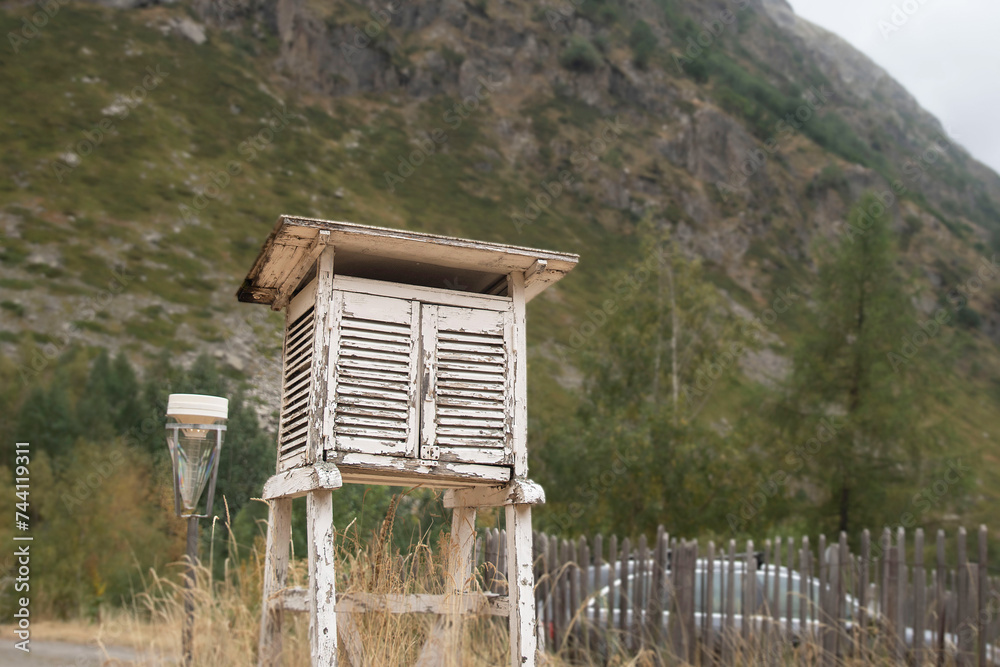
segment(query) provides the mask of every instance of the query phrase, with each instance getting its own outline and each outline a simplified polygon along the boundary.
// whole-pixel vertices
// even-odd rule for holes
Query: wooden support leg
[[[335,581],[335,554],[333,538],[333,509],[332,492],[328,490],[317,490],[307,494],[308,561],[310,586],[309,603],[310,622],[309,627],[312,667],[335,667],[337,662],[336,600]]]
[[[360,638],[360,633],[355,622],[354,614],[345,612],[338,612],[338,625],[339,639],[344,648],[349,667],[365,667],[364,648]]]
[[[449,575],[455,591],[460,594],[467,590],[471,574],[472,560],[472,554],[475,544],[476,530],[475,532],[476,509],[472,507],[455,508],[453,514],[449,561]]]
[[[462,596],[469,586],[472,566],[472,554],[475,544],[475,531],[476,509],[472,507],[460,507],[453,510],[448,569],[450,583],[455,594],[453,604],[455,609],[464,609]],[[462,629],[461,616],[454,614],[438,619],[416,662],[414,667],[440,667],[444,665],[461,665],[461,635]]]
[[[281,629],[283,612],[280,605],[270,606],[271,598],[286,586],[288,567],[292,502],[290,498],[281,498],[270,501],[265,555],[261,625],[259,640],[258,663],[260,667],[278,667],[281,661],[282,643]]]
[[[506,506],[507,561],[508,594],[510,613],[509,620],[512,667],[533,667],[536,663],[536,624],[534,594],[534,581],[532,557],[532,542],[531,505],[515,504]]]

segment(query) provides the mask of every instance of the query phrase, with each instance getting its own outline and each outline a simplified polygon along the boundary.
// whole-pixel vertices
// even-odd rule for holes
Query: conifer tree
[[[793,437],[800,446],[793,448],[787,462],[793,474],[804,475],[819,500],[816,520],[828,530],[854,531],[881,526],[883,521],[898,521],[907,479],[912,479],[921,453],[934,445],[937,434],[928,418],[929,391],[917,378],[934,362],[933,339],[921,358],[902,365],[893,361],[902,344],[920,330],[913,304],[896,266],[897,252],[892,242],[889,214],[879,200],[870,194],[863,197],[850,212],[846,229],[820,266],[818,286],[815,292],[815,328],[800,337],[788,400]]]
[[[143,410],[140,399],[139,383],[134,369],[128,359],[123,352],[119,352],[115,357],[110,367],[107,386],[108,397],[112,407],[112,418],[117,433],[123,434],[140,424]]]
[[[76,419],[81,430],[87,433],[89,438],[96,439],[110,439],[116,432],[114,421],[112,417],[114,411],[109,389],[111,377],[111,362],[106,349],[102,349],[92,363],[83,392],[76,406]]]
[[[35,386],[29,393],[21,408],[18,416],[17,439],[38,444],[39,449],[46,451],[55,459],[55,466],[59,463],[58,458],[70,451],[78,433],[78,428],[70,398],[65,375],[61,372],[57,371],[49,387]]]

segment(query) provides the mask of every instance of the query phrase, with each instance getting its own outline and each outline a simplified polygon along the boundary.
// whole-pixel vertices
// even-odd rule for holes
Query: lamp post
[[[188,667],[193,663],[192,638],[194,618],[194,602],[195,564],[198,553],[198,519],[211,516],[220,454],[225,435],[228,415],[228,399],[214,396],[191,394],[171,394],[168,399],[166,431],[173,468],[173,481],[176,515],[187,520],[187,567],[184,600],[185,617],[182,635],[183,664]],[[208,487],[204,515],[196,512],[206,483]]]

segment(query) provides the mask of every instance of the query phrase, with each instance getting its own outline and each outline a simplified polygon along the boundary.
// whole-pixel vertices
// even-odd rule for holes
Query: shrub
[[[642,69],[646,69],[650,58],[654,52],[657,45],[657,41],[656,37],[648,23],[641,19],[634,24],[629,37],[629,44],[633,52],[633,61],[636,66]]]
[[[0,308],[12,312],[18,317],[23,317],[25,313],[25,309],[23,305],[9,300],[0,301]]]
[[[619,20],[621,11],[615,2],[608,0],[584,0],[579,6],[578,13],[597,25],[610,26]]]
[[[923,226],[923,222],[919,217],[912,215],[908,215],[904,220],[904,227],[900,236],[900,246],[904,251],[909,249],[910,243],[914,236],[922,230]]]
[[[958,325],[964,328],[974,330],[979,328],[982,322],[982,317],[977,311],[967,306],[962,306],[957,312],[956,320]]]
[[[693,59],[688,59],[683,62],[683,68],[685,73],[698,83],[706,83],[709,78],[709,70],[703,58],[697,58]]]
[[[817,199],[828,190],[834,190],[838,192],[846,199],[849,195],[849,185],[843,170],[835,163],[830,163],[822,169],[820,173],[807,185],[806,194],[810,199]]]
[[[602,62],[602,57],[593,44],[584,37],[574,36],[569,39],[568,44],[559,57],[560,64],[568,70],[582,72],[591,72],[597,69]]]

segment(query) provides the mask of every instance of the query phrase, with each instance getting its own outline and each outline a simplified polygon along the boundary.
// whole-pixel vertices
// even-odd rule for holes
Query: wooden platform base
[[[532,481],[515,479],[496,486],[460,483],[445,494],[445,506],[453,509],[451,539],[448,569],[453,590],[445,595],[375,595],[363,593],[336,594],[332,512],[332,493],[352,476],[333,463],[325,462],[277,474],[265,484],[263,498],[270,503],[258,664],[262,667],[276,667],[281,664],[283,615],[287,612],[309,613],[310,621],[311,665],[317,667],[337,666],[338,637],[354,667],[363,665],[363,653],[351,614],[378,611],[393,613],[428,613],[440,616],[416,663],[417,667],[439,667],[450,662],[458,665],[461,646],[455,643],[462,634],[453,628],[467,613],[507,616],[509,620],[512,667],[533,667],[536,663],[536,622],[533,591],[531,505],[544,503],[544,491]],[[477,507],[505,507],[507,528],[507,576],[509,594],[504,596],[470,591]],[[292,498],[305,495],[307,500],[309,588],[287,587]],[[364,475],[365,483],[401,483],[377,482]]]
[[[383,455],[335,452],[327,452],[328,461],[337,466],[345,484],[418,485],[433,488],[465,488],[488,485],[503,485],[511,480],[511,472],[509,467],[412,459]]]

